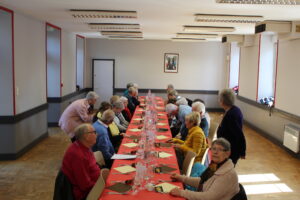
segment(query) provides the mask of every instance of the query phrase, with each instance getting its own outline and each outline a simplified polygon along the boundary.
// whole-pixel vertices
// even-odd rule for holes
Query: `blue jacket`
[[[115,152],[112,144],[109,138],[108,131],[106,127],[98,121],[96,121],[93,125],[97,133],[97,136],[96,143],[92,148],[93,151],[101,151],[105,160],[110,160],[113,155]]]

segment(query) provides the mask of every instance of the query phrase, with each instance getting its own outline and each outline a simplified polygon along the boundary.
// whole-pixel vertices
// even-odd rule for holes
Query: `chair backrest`
[[[55,182],[55,186],[54,191],[53,200],[72,200],[74,199],[73,194],[72,185],[71,183],[65,174],[60,170],[57,175]]]
[[[209,149],[208,147],[205,151],[205,152],[202,158],[201,164],[205,166],[206,161],[208,158],[208,153]]]
[[[188,151],[185,156],[182,167],[182,174],[183,174],[189,177],[190,176],[193,165],[196,155],[196,153],[192,151]]]
[[[243,185],[239,183],[239,187],[240,189],[238,193],[233,197],[232,198],[231,200],[247,200],[247,196],[245,191]]]
[[[209,132],[208,139],[209,137],[210,141],[213,141],[216,137],[217,127],[218,129],[219,124],[215,122],[211,121],[210,124]]]
[[[105,166],[105,161],[103,155],[101,151],[96,151],[95,153],[94,151],[94,156],[96,161],[98,165],[103,166]]]
[[[97,181],[89,193],[86,199],[87,200],[98,200],[103,191],[105,187],[105,181],[102,175],[102,170],[106,170],[105,171],[108,169],[102,169],[100,173],[100,175]]]
[[[104,181],[106,181],[108,177],[109,173],[109,169],[107,168],[103,168],[101,171],[101,176],[103,177]]]

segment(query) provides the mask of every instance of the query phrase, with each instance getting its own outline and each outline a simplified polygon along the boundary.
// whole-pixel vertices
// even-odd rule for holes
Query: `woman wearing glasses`
[[[235,170],[233,162],[229,158],[231,151],[230,152],[231,147],[229,142],[225,138],[220,138],[213,141],[211,150],[212,152],[212,161],[208,168],[204,171],[201,177],[187,177],[182,175],[174,174],[170,176],[174,180],[182,182],[198,189],[195,191],[183,190],[176,188],[170,191],[170,195],[183,197],[187,199],[194,200],[229,200],[239,192],[239,187],[237,174]]]

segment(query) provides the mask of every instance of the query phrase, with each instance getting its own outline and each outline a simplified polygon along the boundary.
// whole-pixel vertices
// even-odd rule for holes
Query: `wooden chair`
[[[107,178],[109,171],[110,170],[105,168],[101,170],[100,175],[97,181],[89,193],[86,199],[87,200],[98,200],[103,191],[105,187],[105,182]]]
[[[210,124],[208,139],[211,141],[213,141],[216,137],[217,129],[219,125],[218,123],[211,121]]]
[[[96,151],[95,153],[94,151],[94,156],[98,165],[103,166],[105,166],[106,163],[105,162],[103,155],[101,151]]]
[[[182,167],[182,174],[183,174],[189,177],[191,173],[191,172],[194,162],[196,155],[196,153],[191,151],[188,151],[185,156]]]

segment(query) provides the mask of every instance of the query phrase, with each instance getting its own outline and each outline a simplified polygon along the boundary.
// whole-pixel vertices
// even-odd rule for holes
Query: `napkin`
[[[134,128],[133,129],[129,129],[129,131],[134,132],[140,132],[141,130],[142,129]]]
[[[159,135],[155,137],[159,140],[161,140],[169,138],[169,137],[163,135]]]
[[[123,144],[123,145],[130,148],[138,146],[138,144],[134,143],[127,143]]]
[[[129,185],[122,183],[117,183],[113,185],[108,187],[107,189],[109,189],[115,191],[119,193],[125,193],[129,191],[129,189],[130,191],[132,187]]]
[[[165,152],[159,152],[158,157],[161,158],[166,158],[171,156],[173,155]]]
[[[137,170],[133,167],[129,165],[126,165],[124,166],[113,168],[116,170],[122,173],[129,173]]]
[[[132,120],[138,121],[142,120],[142,118],[135,118]]]
[[[154,187],[158,187],[162,189],[163,190],[159,192],[165,193],[169,193],[172,189],[177,188],[178,188],[178,186],[168,183],[162,183],[157,185]],[[156,191],[158,191],[157,189]]]
[[[162,125],[167,125],[167,123],[157,123],[157,125],[164,126]]]

